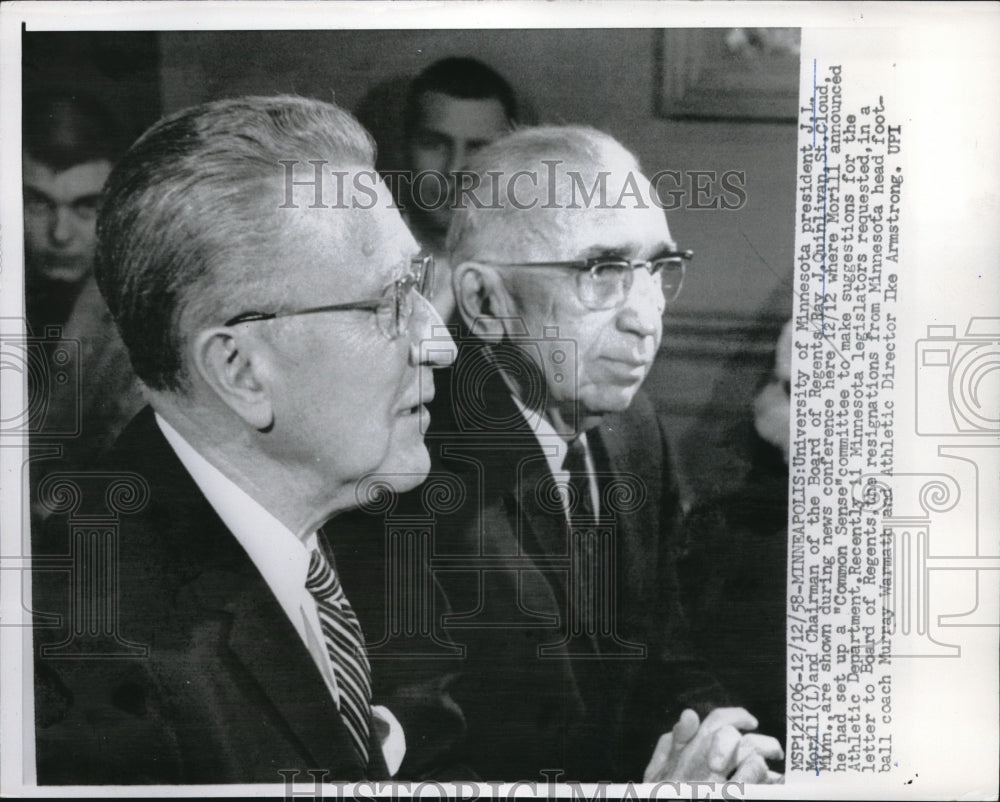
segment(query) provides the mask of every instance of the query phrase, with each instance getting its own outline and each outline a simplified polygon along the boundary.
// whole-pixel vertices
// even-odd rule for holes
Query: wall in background
[[[661,169],[745,171],[746,205],[737,211],[679,209],[668,214],[673,233],[682,246],[694,248],[697,255],[683,293],[668,319],[662,353],[647,386],[674,429],[688,481],[702,492],[730,488],[748,467],[749,406],[759,379],[770,367],[774,341],[791,308],[796,131],[793,124],[674,121],[659,118],[654,112],[657,87],[656,30],[622,29],[614,30],[514,30],[165,32],[159,35],[161,96],[165,113],[211,98],[249,93],[293,92],[337,101],[356,110],[376,85],[399,85],[433,61],[447,55],[471,55],[488,62],[508,78],[542,122],[587,123],[611,133],[636,152],[648,173]],[[375,122],[391,130],[394,116],[389,108]]]
[[[113,113],[125,132],[136,137],[157,119],[161,110],[159,61],[156,35],[148,32],[75,32],[25,32],[22,38],[22,83],[24,92],[54,89],[85,92],[97,98]]]

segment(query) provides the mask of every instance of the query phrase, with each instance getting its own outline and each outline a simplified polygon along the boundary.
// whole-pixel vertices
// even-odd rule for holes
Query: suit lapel
[[[508,496],[515,514],[515,531],[521,551],[528,554],[558,557],[568,555],[567,527],[562,505],[542,445],[515,403],[509,389],[499,373],[493,373],[487,384],[489,394],[495,399],[492,412],[495,419],[515,421],[506,434],[504,448],[490,453],[497,464],[487,465],[485,475],[501,477],[505,485],[502,489]],[[561,575],[561,581],[565,586],[565,571]]]
[[[172,540],[178,574],[187,578],[177,595],[196,607],[193,618],[215,616],[220,609],[231,616],[228,645],[232,655],[255,680],[261,693],[265,695],[312,767],[331,770],[339,781],[368,777],[356,753],[335,704],[314,661],[285,612],[248,555],[208,503],[159,430],[151,411],[146,409],[137,418],[115,448],[122,448],[134,464],[157,465],[156,473],[150,476],[153,515],[164,537]],[[377,763],[373,756],[371,769],[385,774],[384,763]]]
[[[602,514],[614,514],[622,542],[626,546],[634,540],[634,533],[658,533],[660,528],[659,518],[664,466],[659,448],[660,438],[658,430],[653,437],[649,431],[634,431],[636,415],[621,414],[607,417],[594,432],[595,436],[590,439],[598,474],[603,473],[607,479],[616,479],[633,486],[643,499],[641,506],[625,511],[608,508],[602,510]],[[644,396],[637,396],[633,403],[638,408],[644,406]],[[603,498],[606,484],[602,481],[601,488]],[[655,420],[647,423],[655,427]]]
[[[517,466],[517,484],[514,490],[518,513],[517,528],[522,547],[527,553],[555,557],[568,557],[568,531],[566,519],[547,463],[537,443],[531,458],[522,460]],[[562,584],[565,585],[567,572],[556,570]]]
[[[229,605],[234,615],[229,641],[232,652],[252,676],[311,759],[311,766],[336,771],[336,779],[352,780],[364,778],[367,772],[358,758],[338,710],[311,656],[296,632],[289,624],[283,610],[261,580],[245,588]]]

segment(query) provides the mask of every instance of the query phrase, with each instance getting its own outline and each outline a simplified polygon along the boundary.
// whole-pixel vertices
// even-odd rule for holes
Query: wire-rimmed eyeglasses
[[[482,261],[483,264],[499,267],[511,267],[566,268],[577,270],[576,286],[579,299],[590,310],[603,310],[616,308],[625,303],[634,280],[634,271],[644,267],[651,275],[660,277],[665,305],[675,301],[681,290],[685,273],[685,263],[695,256],[692,250],[664,252],[651,260],[631,260],[624,257],[605,255],[592,257],[584,260],[528,262],[502,262]]]
[[[434,263],[432,254],[412,257],[409,272],[387,286],[379,297],[344,303],[311,307],[295,310],[265,313],[257,311],[244,312],[226,321],[224,325],[230,327],[244,323],[264,321],[301,315],[358,310],[367,310],[375,313],[379,330],[388,340],[394,340],[407,330],[414,307],[413,291],[427,298],[433,285]]]

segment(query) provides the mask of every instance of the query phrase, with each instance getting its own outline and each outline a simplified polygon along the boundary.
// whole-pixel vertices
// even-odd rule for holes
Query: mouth
[[[88,264],[87,256],[81,255],[47,252],[37,254],[38,261],[49,267],[56,268],[77,268]]]
[[[425,410],[427,405],[433,400],[433,394],[432,394],[422,399],[415,404],[402,409],[399,414],[405,417],[417,415],[423,410]]]
[[[644,370],[650,368],[652,364],[652,360],[632,357],[605,357],[605,361],[623,370],[631,371]]]
[[[617,358],[607,357],[604,361],[607,372],[608,379],[614,383],[620,383],[624,385],[631,385],[644,380],[651,368],[651,361],[631,358]]]

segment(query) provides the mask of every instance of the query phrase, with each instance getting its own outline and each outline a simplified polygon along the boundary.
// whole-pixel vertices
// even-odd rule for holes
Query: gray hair
[[[97,227],[95,278],[120,331],[137,376],[152,389],[179,391],[187,385],[183,353],[187,320],[225,320],[244,310],[248,286],[263,279],[261,254],[276,253],[275,239],[283,229],[281,180],[285,173],[284,161],[326,160],[330,169],[347,167],[374,168],[374,142],[353,116],[333,104],[296,96],[230,98],[188,108],[159,121],[134,144],[109,176]]]
[[[636,157],[610,135],[586,126],[541,126],[520,129],[487,145],[476,153],[468,169],[472,183],[479,185],[455,210],[446,241],[453,266],[488,253],[496,257],[516,247],[552,244],[569,219],[600,202],[600,197],[586,197],[600,180],[602,173],[630,173],[638,179],[642,171]]]

